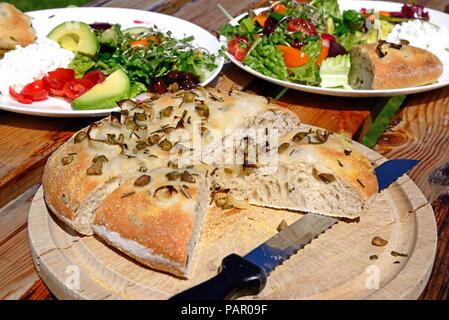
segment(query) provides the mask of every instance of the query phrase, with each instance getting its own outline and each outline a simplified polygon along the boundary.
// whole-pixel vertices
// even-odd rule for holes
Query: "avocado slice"
[[[102,109],[106,109],[115,107],[117,101],[129,98],[131,86],[129,79],[125,71],[121,69],[117,69],[104,80],[103,82],[96,85],[84,94],[71,102],[72,109],[77,110]]]
[[[74,21],[67,21],[57,26],[49,33],[47,37],[52,40],[59,43],[62,47],[75,53],[79,53],[90,56],[95,56],[99,49],[99,44],[95,34],[87,24],[82,22]]]
[[[99,41],[102,45],[103,44],[111,46],[115,46],[117,45],[117,41],[118,39],[116,31],[114,26],[102,32],[100,36],[99,37]]]
[[[123,34],[132,36],[137,35],[142,35],[150,32],[150,29],[145,27],[131,27],[124,30],[123,29]]]

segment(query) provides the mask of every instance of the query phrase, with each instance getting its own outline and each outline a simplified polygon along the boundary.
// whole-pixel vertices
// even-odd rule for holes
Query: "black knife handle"
[[[267,277],[265,271],[258,266],[243,258],[235,254],[231,254],[223,259],[219,272],[216,276],[200,284],[174,296],[169,300],[222,300],[220,299],[230,300],[249,295],[255,295],[261,292],[265,286]]]

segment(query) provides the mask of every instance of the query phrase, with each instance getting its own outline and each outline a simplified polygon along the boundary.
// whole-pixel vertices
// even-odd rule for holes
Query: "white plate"
[[[33,18],[33,26],[35,29],[38,37],[45,37],[54,27],[63,22],[73,20],[89,23],[98,22],[107,22],[112,24],[117,23],[121,24],[122,29],[134,26],[150,26],[155,25],[160,29],[164,31],[171,31],[175,38],[182,38],[188,36],[194,36],[194,45],[201,47],[207,50],[211,53],[215,54],[220,50],[220,45],[217,39],[210,33],[204,29],[190,22],[174,17],[157,13],[139,10],[115,8],[97,8],[87,7],[85,8],[69,8],[35,11],[26,13]],[[53,117],[95,117],[108,115],[112,111],[116,109],[90,110],[86,110],[78,111],[72,110],[69,103],[59,98],[50,98],[45,101],[28,104],[22,104],[12,99],[8,96],[0,95],[0,109],[25,114]],[[217,61],[217,68],[211,72],[207,78],[201,85],[205,85],[211,82],[219,73],[225,61],[221,56]],[[133,21],[140,21],[137,24]],[[140,24],[141,20],[144,24]]]
[[[391,96],[416,93],[427,91],[443,87],[449,85],[449,61],[442,61],[444,66],[444,70],[438,82],[431,84],[422,86],[397,89],[379,90],[366,90],[340,89],[324,88],[306,85],[275,79],[262,74],[244,65],[230,54],[226,52],[227,55],[232,62],[242,69],[258,77],[273,83],[292,89],[314,93],[334,96],[355,97],[372,97]],[[369,1],[339,0],[340,10],[354,9],[359,10],[362,8],[373,9],[376,11],[400,11],[403,4],[383,1]],[[429,11],[430,17],[430,21],[436,24],[444,26],[449,29],[449,15],[438,11],[425,8]],[[231,20],[231,23],[238,21],[246,15],[245,13]],[[226,47],[226,38],[222,36],[219,42]],[[258,10],[264,10],[263,8]]]

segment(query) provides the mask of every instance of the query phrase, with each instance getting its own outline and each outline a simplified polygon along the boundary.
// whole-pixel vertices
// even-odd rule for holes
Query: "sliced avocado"
[[[76,53],[81,53],[90,56],[95,56],[99,49],[99,44],[94,32],[90,28],[88,25],[82,22],[74,21],[69,21],[61,24],[56,27],[49,33],[47,37],[52,40],[59,43],[62,47]]]
[[[125,71],[118,69],[108,76],[103,82],[98,84],[81,96],[72,101],[72,109],[77,110],[100,109],[106,109],[115,107],[117,101],[129,98],[131,85],[128,77]]]
[[[142,35],[150,32],[151,31],[149,28],[143,27],[133,27],[123,30],[123,34],[132,36],[137,35]]]
[[[104,44],[112,46],[116,46],[117,44],[117,34],[115,30],[115,27],[112,27],[102,32],[99,37],[99,42],[102,44]]]

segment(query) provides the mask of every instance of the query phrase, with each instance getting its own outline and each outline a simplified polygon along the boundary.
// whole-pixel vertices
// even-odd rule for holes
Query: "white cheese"
[[[409,45],[428,50],[434,54],[444,63],[449,63],[449,33],[446,27],[427,22],[420,20],[411,20],[413,21],[404,22],[395,26],[389,34],[386,40],[389,42],[399,43],[401,39],[409,41]]]
[[[27,46],[23,48],[19,46],[14,50],[6,53],[3,59],[0,60],[0,93],[4,95],[9,95],[9,88],[11,85],[18,93],[26,85],[44,76],[50,71],[60,68],[66,68],[74,57],[72,52],[62,48],[55,42],[46,38],[38,39],[36,43]]]

